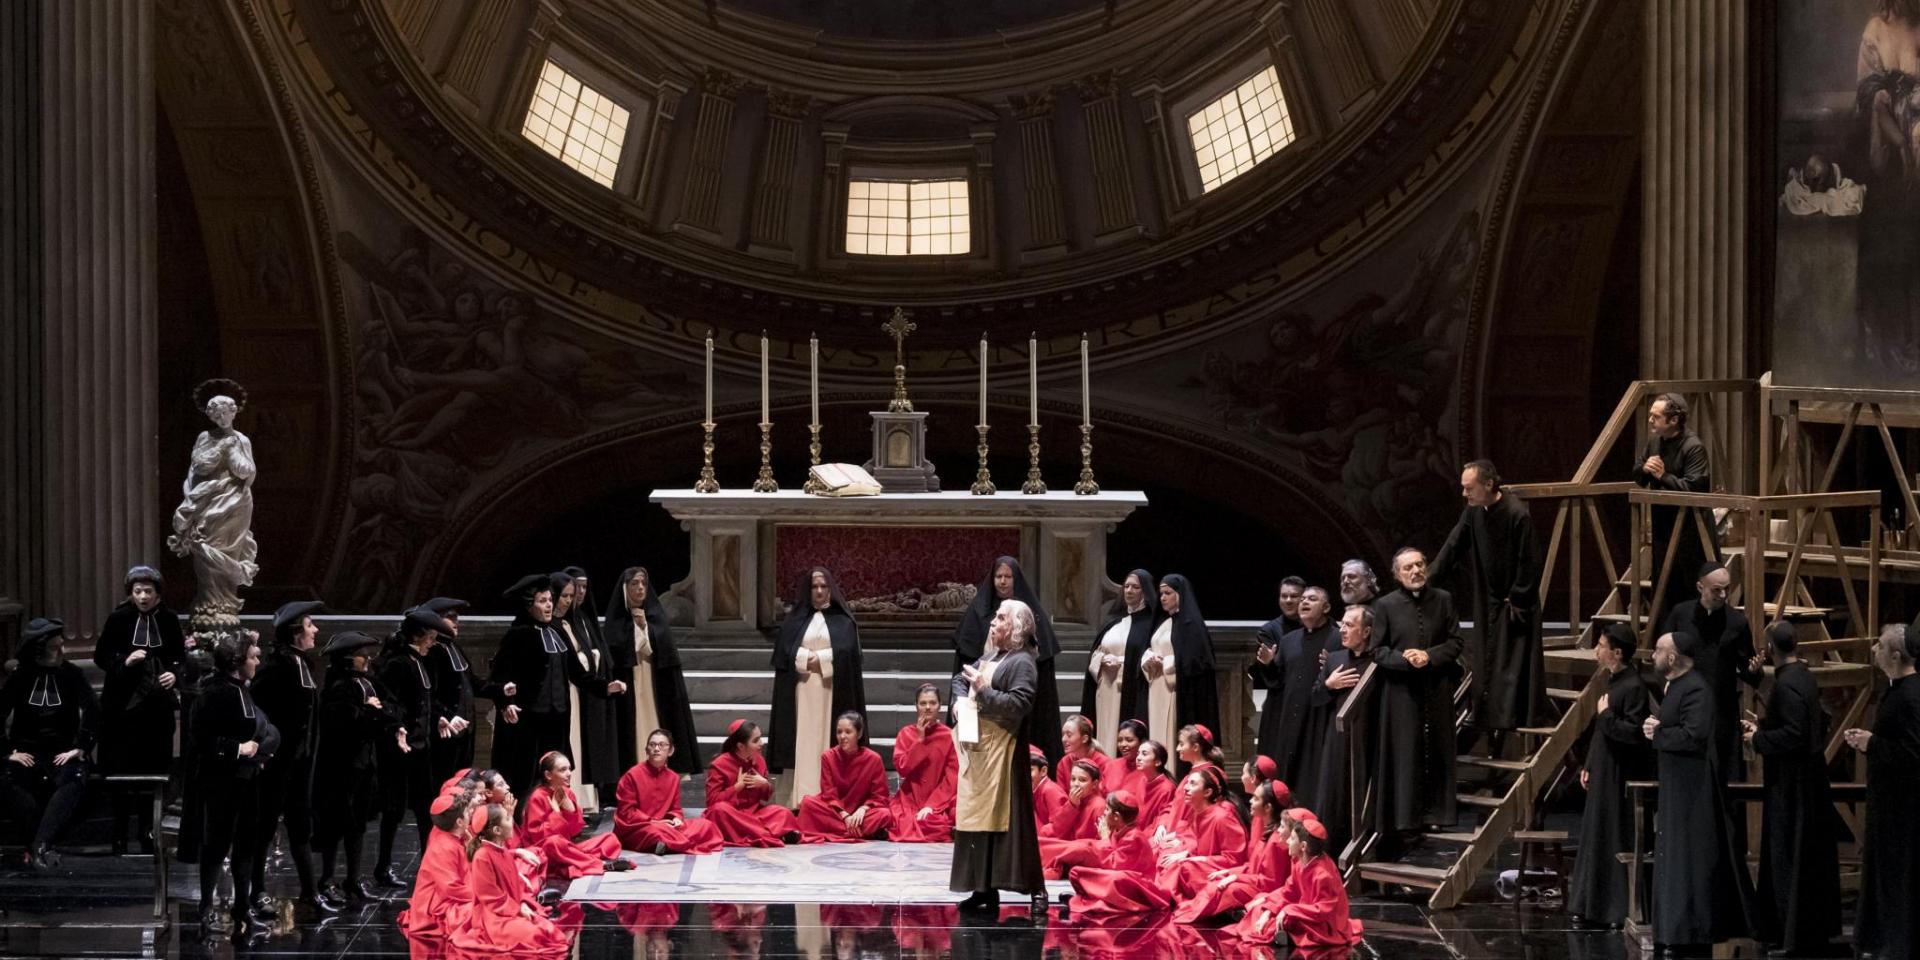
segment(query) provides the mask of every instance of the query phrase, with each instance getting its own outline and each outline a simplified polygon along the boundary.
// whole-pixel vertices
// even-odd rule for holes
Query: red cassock
[[[1170,894],[1154,883],[1156,856],[1148,836],[1136,827],[1107,842],[1107,847],[1096,866],[1075,867],[1066,875],[1075,892],[1069,903],[1070,912],[1081,920],[1096,922],[1106,919],[1168,909],[1173,902]]]
[[[821,790],[816,794],[802,799],[797,812],[803,843],[854,842],[875,837],[891,826],[887,778],[881,757],[869,747],[850,754],[836,747],[823,752],[820,763]],[[859,829],[852,828],[842,817],[857,810],[865,810]]]
[[[663,843],[669,853],[713,854],[723,849],[724,841],[718,828],[706,819],[685,819],[681,799],[680,774],[664,765],[656,770],[651,763],[642,762],[625,773],[617,785],[614,833],[622,848],[651,853]],[[672,820],[682,821],[676,827]]]
[[[1138,793],[1138,788],[1144,777],[1144,773],[1137,768],[1135,757],[1114,757],[1103,762],[1101,784],[1109,793],[1124,789]]]
[[[431,831],[417,871],[414,888],[407,907],[398,917],[398,925],[410,937],[441,939],[466,923],[473,899],[468,875],[469,867],[466,851],[454,835],[437,828]]]
[[[1136,777],[1132,787],[1141,804],[1137,822],[1144,825],[1153,825],[1163,817],[1177,792],[1177,784],[1166,773],[1157,773],[1149,780],[1142,783],[1142,778]]]
[[[1050,779],[1036,779],[1033,785],[1033,802],[1036,830],[1047,825],[1058,808],[1067,803],[1067,792]]]
[[[490,960],[497,957],[563,957],[570,951],[570,942],[536,902],[533,893],[517,871],[515,855],[498,844],[483,842],[475,852],[469,876],[474,898],[466,923],[453,931],[448,941],[454,956],[466,960]]]
[[[1295,866],[1290,879],[1280,890],[1256,897],[1247,906],[1247,914],[1232,929],[1239,938],[1264,943],[1271,942],[1279,929],[1285,929],[1297,952],[1320,948],[1348,948],[1359,943],[1363,930],[1362,922],[1350,918],[1348,898],[1337,867],[1329,857],[1322,855]]]
[[[1104,776],[1104,767],[1110,760],[1101,750],[1093,749],[1081,755],[1065,754],[1056,765],[1053,780],[1064,787],[1071,784],[1071,770],[1077,761],[1090,758],[1103,772],[1102,785],[1112,789],[1118,789],[1109,785]]]
[[[1059,807],[1049,822],[1041,827],[1038,835],[1041,859],[1048,879],[1061,879],[1067,866],[1091,863],[1096,858],[1100,843],[1098,826],[1106,808],[1106,795],[1095,786],[1078,806],[1070,800]]]
[[[892,826],[889,833],[890,839],[897,842],[948,842],[952,840],[958,771],[957,755],[949,726],[936,722],[924,740],[917,725],[904,726],[896,736],[894,747],[894,766],[900,777],[900,788],[891,801]],[[919,816],[922,808],[930,811],[925,817]]]
[[[1284,837],[1276,830],[1263,837],[1251,835],[1244,864],[1222,881],[1209,878],[1208,874],[1221,867],[1203,866],[1199,860],[1184,862],[1175,894],[1180,901],[1173,918],[1180,923],[1190,923],[1244,906],[1256,896],[1280,888],[1290,876],[1292,863],[1287,851]]]
[[[1177,831],[1188,830],[1188,804],[1183,779],[1177,782],[1169,780],[1172,785],[1169,801],[1161,810],[1153,825],[1155,827],[1164,826]],[[1215,766],[1211,763],[1203,761],[1190,767],[1189,773]]]
[[[1182,846],[1189,858],[1160,868],[1156,876],[1156,883],[1170,892],[1178,895],[1186,870],[1197,870],[1199,879],[1204,881],[1205,875],[1215,869],[1237,866],[1244,862],[1247,850],[1246,828],[1239,821],[1237,812],[1230,802],[1220,801],[1203,810],[1198,810],[1191,820],[1192,834]]]
[[[737,787],[743,763],[735,754],[723,754],[716,757],[709,766],[706,781],[706,809],[703,816],[718,828],[725,844],[729,846],[778,847],[784,844],[784,836],[799,829],[798,822],[791,810],[767,802],[773,792],[771,786]],[[750,769],[761,777],[767,776],[764,757],[754,756]]]
[[[621,847],[619,839],[610,833],[575,841],[585,827],[584,816],[571,789],[566,792],[571,810],[563,811],[548,788],[541,786],[531,792],[524,809],[524,820],[516,835],[515,845],[537,850],[545,857],[549,876],[563,876],[569,879],[604,874],[604,861],[618,857]]]

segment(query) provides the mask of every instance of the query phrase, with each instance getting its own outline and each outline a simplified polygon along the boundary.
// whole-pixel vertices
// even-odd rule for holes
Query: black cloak
[[[93,658],[106,675],[100,702],[102,712],[101,769],[104,774],[167,774],[172,763],[176,713],[181,707],[181,693],[189,688],[194,672],[188,659],[179,616],[160,603],[144,617],[129,599],[116,606],[102,625]],[[143,661],[127,667],[126,660],[136,648],[148,651]],[[160,688],[158,676],[171,671],[176,677],[172,689]]]
[[[624,570],[605,614],[604,636],[613,668],[624,679],[635,665],[634,636],[631,609],[626,602],[626,584],[635,576],[641,577],[646,586],[646,598],[642,604],[652,652],[652,681],[655,707],[660,725],[672,738],[675,750],[667,765],[681,774],[698,774],[704,769],[680,657],[667,614],[646,568],[635,566]],[[629,768],[640,761],[639,731],[635,731],[635,701],[631,691],[614,700],[621,737],[621,762]]]
[[[1805,661],[1794,660],[1778,666],[1766,712],[1751,742],[1763,763],[1764,798],[1758,893],[1762,909],[1759,914],[1764,939],[1795,953],[1817,952],[1841,932],[1839,870],[1826,750],[1829,729],[1815,679]]]
[[[770,730],[767,739],[766,757],[769,770],[788,770],[794,768],[796,689],[801,678],[793,663],[814,613],[822,613],[829,631],[833,662],[831,716],[836,717],[848,711],[859,712],[865,720],[860,745],[867,746],[872,723],[867,714],[857,623],[832,572],[822,567],[812,567],[801,576],[791,607],[777,629],[771,663],[775,674]],[[811,578],[817,573],[825,576],[831,597],[826,608],[816,612],[811,601]]]
[[[1913,798],[1920,793],[1920,674],[1895,678],[1879,704],[1866,753],[1866,818],[1861,887],[1855,933],[1856,947],[1891,960],[1906,960],[1916,955],[1915,943],[1920,943],[1920,913],[1912,907],[1920,899],[1920,821],[1913,816]],[[1910,632],[1907,642],[1911,650],[1915,640]]]
[[[1150,646],[1152,634],[1164,616],[1154,596],[1156,582],[1148,571],[1136,568],[1127,575],[1141,581],[1144,601],[1141,611],[1129,613],[1123,608],[1120,613],[1100,625],[1093,635],[1093,649],[1097,649],[1102,637],[1125,617],[1131,619],[1121,678],[1120,720],[1138,719],[1143,716],[1145,683],[1140,671],[1140,661],[1145,650]],[[1090,719],[1096,717],[1095,684],[1090,680],[1083,683],[1082,714]],[[1113,744],[1106,744],[1107,749],[1113,749]]]
[[[1626,919],[1630,908],[1627,866],[1618,861],[1617,854],[1630,851],[1633,841],[1633,806],[1626,783],[1654,778],[1654,756],[1642,729],[1651,709],[1650,693],[1635,664],[1630,661],[1609,680],[1608,710],[1595,716],[1585,767],[1588,777],[1577,850],[1567,903],[1569,912],[1590,921],[1618,925]]]
[[[1180,601],[1179,611],[1170,615],[1172,643],[1176,666],[1176,726],[1199,724],[1213,732],[1216,745],[1226,748],[1224,733],[1220,724],[1213,641],[1188,579],[1181,574],[1169,574],[1160,581],[1178,594]]]
[[[610,657],[601,629],[600,621],[593,616],[590,596],[578,595],[564,619],[582,649],[588,652],[591,668],[588,672],[590,680],[582,685],[580,726],[582,756],[575,759],[579,766],[577,782],[602,786],[616,783],[631,764],[620,765],[620,740],[613,696],[607,693],[607,684],[614,679]],[[564,574],[577,580],[576,568],[569,568]]]
[[[1453,825],[1457,819],[1456,752],[1453,696],[1459,680],[1455,667],[1462,648],[1453,600],[1446,591],[1428,585],[1417,595],[1401,587],[1377,599],[1372,605],[1376,620],[1373,660],[1382,669],[1376,735],[1375,817],[1377,829],[1386,832],[1418,830],[1431,825]],[[1427,651],[1428,667],[1412,668],[1405,655],[1414,648]]]
[[[1669,680],[1657,713],[1661,721],[1651,741],[1657,756],[1658,799],[1652,897],[1652,925],[1655,944],[1674,946],[1707,944],[1752,935],[1752,888],[1744,857],[1737,847],[1714,740],[1714,701],[1709,679],[1695,669]]]
[[[1309,724],[1309,715],[1314,704],[1324,658],[1342,649],[1337,625],[1330,620],[1313,629],[1302,627],[1286,633],[1275,645],[1275,660],[1267,665],[1253,659],[1246,668],[1250,678],[1268,692],[1259,717],[1257,752],[1274,760],[1280,777],[1300,797],[1312,796],[1319,771],[1325,725]]]
[[[986,652],[988,631],[1001,600],[994,588],[994,575],[1000,565],[1008,565],[1014,581],[1010,599],[1017,599],[1028,605],[1034,617],[1036,628],[1031,648],[1037,660],[1039,679],[1030,715],[1033,719],[1031,744],[1040,746],[1052,765],[1057,765],[1063,754],[1060,732],[1062,718],[1054,662],[1060,647],[1049,615],[1025,577],[1019,561],[1011,556],[1000,556],[990,565],[973,600],[966,609],[953,635],[953,645],[956,655],[954,675],[958,676],[961,668],[977,662]]]

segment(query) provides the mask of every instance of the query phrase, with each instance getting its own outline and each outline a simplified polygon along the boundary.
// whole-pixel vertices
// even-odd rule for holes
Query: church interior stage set
[[[1920,955],[1920,839],[1909,814],[1920,785],[1920,173],[1920,0],[10,0],[0,15],[0,957],[1133,958],[1435,960]]]

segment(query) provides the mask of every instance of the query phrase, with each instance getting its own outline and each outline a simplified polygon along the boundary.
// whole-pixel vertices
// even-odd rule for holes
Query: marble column
[[[811,108],[810,99],[804,95],[769,91],[765,132],[754,191],[749,251],[757,254],[791,261],[793,257],[790,236],[791,207],[798,180],[797,158],[805,120]]]
[[[1141,228],[1133,194],[1132,169],[1128,162],[1126,140],[1119,105],[1119,78],[1110,71],[1077,79],[1074,84],[1081,98],[1095,200],[1096,243],[1135,236]]]
[[[39,408],[38,508],[42,519],[33,551],[39,586],[31,614],[63,617],[74,634],[90,633],[121,593],[123,572],[134,562],[158,562],[161,547],[157,442],[157,343],[155,261],[153,11],[149,4],[107,0],[41,0],[40,185],[42,251],[39,380],[34,398]],[[185,476],[184,450],[177,471]]]
[[[29,603],[43,581],[37,546],[44,541],[38,494],[42,486],[39,454],[41,439],[38,398],[40,342],[40,130],[35,114],[40,102],[40,3],[0,3],[0,657],[10,653]]]
[[[1009,98],[1008,109],[1018,121],[1026,199],[1027,250],[1054,253],[1064,250],[1065,229],[1053,142],[1054,95],[1050,90],[1018,95]]]
[[[692,146],[687,165],[688,170],[675,229],[718,236],[722,180],[735,109],[735,98],[744,90],[744,80],[723,70],[709,69],[703,73]]]
[[[1743,0],[1669,0],[1645,6],[1646,58],[1640,376],[1651,379],[1744,378],[1755,375],[1748,362],[1747,263],[1749,130],[1748,115],[1748,10]],[[1713,456],[1715,482],[1734,492],[1752,491],[1755,455],[1748,434],[1754,425],[1748,409],[1722,394],[1714,398],[1722,422],[1705,436]]]

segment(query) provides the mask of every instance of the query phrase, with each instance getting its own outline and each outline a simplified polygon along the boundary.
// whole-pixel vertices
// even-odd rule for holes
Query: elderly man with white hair
[[[986,649],[981,658],[954,678],[952,694],[963,723],[957,740],[964,760],[958,785],[951,890],[971,893],[961,906],[964,911],[997,908],[1001,888],[1032,896],[1036,916],[1045,910],[1045,883],[1040,860],[1028,765],[1039,671],[1032,642],[1036,627],[1032,609],[1022,601],[1009,599],[1000,603],[989,627]],[[966,722],[965,714],[977,715],[977,725]]]

